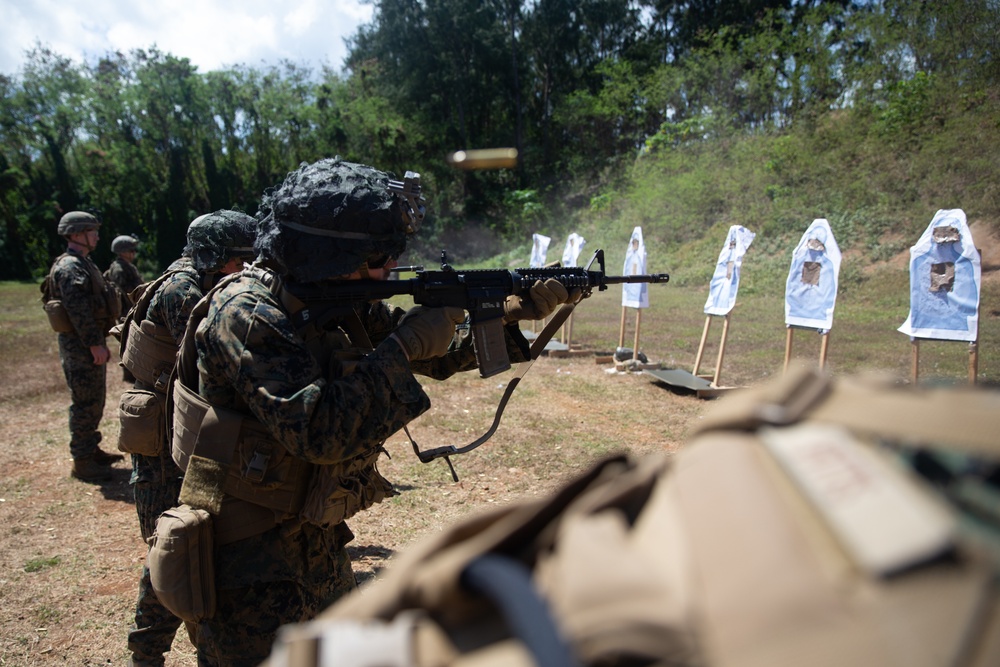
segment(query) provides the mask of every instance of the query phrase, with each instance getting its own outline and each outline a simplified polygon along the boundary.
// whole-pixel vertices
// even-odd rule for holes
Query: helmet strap
[[[70,246],[75,246],[77,250],[81,249],[85,249],[88,255],[96,249],[96,244],[92,245],[89,242],[89,236],[87,233],[88,229],[84,231],[71,234],[66,237]],[[83,242],[74,239],[73,237],[79,234],[82,234],[84,238]]]

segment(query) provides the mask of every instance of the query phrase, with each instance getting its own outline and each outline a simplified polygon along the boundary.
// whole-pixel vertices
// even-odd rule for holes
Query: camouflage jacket
[[[170,265],[166,271],[170,274],[152,297],[145,317],[155,324],[167,328],[179,349],[182,342],[188,320],[194,307],[203,295],[201,279],[190,258],[183,257]]]
[[[210,295],[207,314],[194,331],[199,394],[214,405],[250,413],[292,454],[315,464],[336,464],[378,448],[386,439],[429,407],[428,397],[414,376],[414,372],[441,379],[463,370],[477,368],[470,338],[457,339],[447,356],[410,365],[396,341],[386,340],[405,311],[380,302],[358,305],[357,314],[375,351],[363,356],[342,329],[332,325],[318,333],[311,329],[297,330],[285,306],[260,276],[273,280],[274,274],[254,266],[225,282]],[[325,528],[306,523],[292,532],[282,526],[219,548],[216,554],[217,585],[221,589],[245,586],[255,582],[284,580],[321,581],[330,576],[330,562],[353,536],[344,522]],[[522,349],[512,340],[509,345],[513,361],[524,360]],[[310,350],[323,349],[322,359]]]
[[[122,292],[125,297],[128,297],[135,288],[142,284],[143,280],[137,268],[131,263],[119,257],[114,259],[109,267],[104,273],[105,279],[116,284]]]
[[[100,279],[102,283],[99,287],[104,288],[100,272],[92,260],[69,248],[64,255],[57,259],[50,272],[53,290],[52,298],[60,299],[73,327],[75,334],[85,346],[91,347],[105,344],[105,332],[111,323],[102,321],[101,317],[106,311],[104,297],[94,293],[102,290],[94,288],[94,279]]]
[[[316,333],[322,341],[307,341],[295,327],[284,306],[266,284],[254,274],[259,268],[249,269],[213,293],[206,318],[199,324],[195,335],[200,395],[214,405],[251,413],[290,453],[312,463],[331,464],[346,461],[372,450],[429,407],[429,400],[413,373],[444,380],[456,372],[477,368],[471,340],[457,338],[447,356],[410,365],[398,343],[386,340],[405,311],[380,302],[360,305],[355,309],[375,351],[345,359],[336,351],[361,348],[361,342],[351,342],[345,330],[333,326]],[[513,339],[509,344],[513,361],[524,360],[524,352]],[[320,359],[309,350],[323,349],[330,358]]]

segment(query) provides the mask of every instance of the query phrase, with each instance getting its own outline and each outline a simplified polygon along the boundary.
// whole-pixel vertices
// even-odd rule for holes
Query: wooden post
[[[627,307],[623,306],[621,315],[620,332],[618,347],[620,348],[624,347],[625,330],[626,312],[626,308]]]
[[[969,381],[971,385],[977,385],[978,367],[978,341],[974,341],[970,343],[969,350]]]
[[[723,325],[723,331],[717,358],[715,371],[713,376],[712,385],[718,387],[721,371],[730,322],[730,314],[726,313]]]
[[[792,351],[793,331],[797,327],[786,325],[786,346],[783,371],[787,372],[792,356]],[[829,330],[821,334],[821,340],[819,358],[818,364],[820,369],[825,368],[827,358],[829,339]],[[811,329],[814,331],[822,331],[818,329]]]
[[[573,317],[575,313],[575,310],[563,324],[560,330],[560,339],[562,343],[566,345],[568,350],[571,346]]]
[[[793,327],[787,325],[786,330],[786,346],[785,351],[783,371],[787,372],[790,362],[792,350],[793,334]]]
[[[978,341],[973,341],[969,343],[968,352],[969,356],[968,381],[970,385],[976,385],[978,376]],[[911,338],[911,383],[915,385],[919,382],[919,355],[920,339],[916,338]]]
[[[708,334],[709,333],[712,316],[707,314],[704,326],[692,374],[693,376],[698,377]]]
[[[633,356],[633,361],[638,361],[639,347],[640,323],[641,319],[641,315],[642,309],[637,307],[636,312],[636,326],[634,339]]]

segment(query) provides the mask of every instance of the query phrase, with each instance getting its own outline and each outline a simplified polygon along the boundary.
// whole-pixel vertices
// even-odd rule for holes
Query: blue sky
[[[105,53],[153,46],[179,57],[187,57],[203,73],[239,63],[254,66],[275,64],[284,59],[318,68],[325,64],[340,71],[346,52],[344,38],[354,34],[358,26],[369,21],[373,7],[358,0],[175,0],[6,0],[0,3],[0,74],[16,75],[25,61],[25,52],[39,43],[79,62],[93,62]]]

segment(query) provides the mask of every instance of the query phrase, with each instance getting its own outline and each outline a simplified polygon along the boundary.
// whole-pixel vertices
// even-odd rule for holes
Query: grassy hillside
[[[536,231],[553,237],[548,259],[559,259],[567,234],[575,231],[588,239],[586,251],[605,247],[610,266],[620,266],[632,228],[642,226],[652,271],[670,271],[675,285],[706,285],[728,226],[740,223],[757,234],[753,251],[754,270],[740,289],[747,293],[768,292],[783,284],[794,245],[814,218],[828,218],[841,248],[850,259],[841,278],[846,288],[866,278],[868,268],[906,254],[938,209],[963,208],[971,225],[989,230],[1000,228],[1000,92],[950,100],[945,91],[938,107],[928,104],[922,115],[910,118],[894,107],[878,110],[841,110],[783,130],[755,135],[700,139],[644,154],[600,184],[579,188],[576,196],[556,195],[548,203],[544,221],[525,225],[520,237],[506,240],[512,250],[485,263],[524,264],[530,255],[530,234]]]

